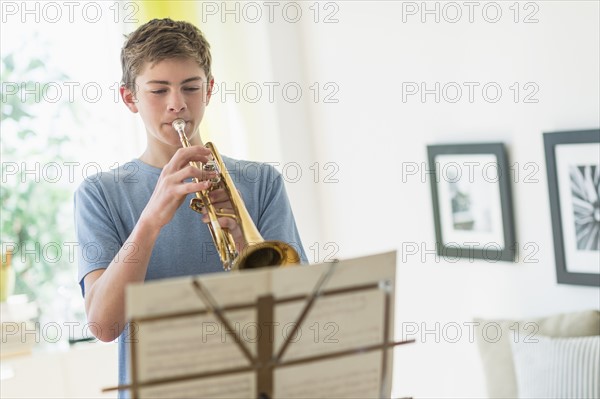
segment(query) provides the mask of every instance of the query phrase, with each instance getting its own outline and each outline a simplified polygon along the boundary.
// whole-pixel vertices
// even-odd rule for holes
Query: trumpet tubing
[[[217,171],[217,177],[211,180],[213,184],[211,188],[195,193],[195,197],[190,202],[190,207],[199,214],[205,208],[209,219],[208,227],[225,270],[238,270],[270,266],[284,266],[300,263],[299,253],[290,245],[281,241],[268,241],[264,240],[251,218],[240,195],[235,186],[216,147],[213,143],[209,142],[205,145],[212,153],[213,160],[206,163],[190,162],[191,165],[205,171]],[[209,195],[211,191],[220,188],[224,189],[232,205],[234,211],[233,215],[220,213],[211,202]],[[218,217],[229,217],[234,219],[240,228],[246,245],[240,253],[237,249],[233,236],[227,229],[221,227],[218,221]],[[182,146],[187,147],[191,146],[185,133],[186,122],[182,119],[176,119],[171,124],[179,136]],[[198,182],[198,178],[193,179]]]

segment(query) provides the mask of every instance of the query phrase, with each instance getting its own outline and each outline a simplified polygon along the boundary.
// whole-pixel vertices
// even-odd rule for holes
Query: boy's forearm
[[[109,266],[97,280],[90,287],[86,287],[86,295],[85,299],[87,316],[91,326],[97,327],[97,332],[91,327],[92,332],[99,339],[106,342],[118,338],[125,326],[125,289],[127,284],[144,281],[153,247],[161,229],[140,220]]]

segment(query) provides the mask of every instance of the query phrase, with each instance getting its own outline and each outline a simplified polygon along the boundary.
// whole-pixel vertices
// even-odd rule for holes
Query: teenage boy
[[[140,157],[114,171],[86,179],[75,193],[75,218],[78,241],[82,250],[79,256],[79,277],[89,323],[95,335],[102,341],[111,341],[119,337],[119,384],[127,384],[127,369],[124,337],[128,335],[125,317],[125,288],[127,284],[149,280],[222,271],[223,267],[213,243],[208,227],[201,223],[199,215],[186,205],[196,192],[210,187],[209,179],[215,175],[189,165],[190,161],[209,162],[210,151],[202,145],[198,130],[210,98],[214,81],[211,72],[210,46],[199,29],[187,22],[177,22],[170,19],[155,19],[145,24],[129,35],[121,53],[123,77],[120,91],[122,99],[131,112],[140,114],[146,130],[147,148]],[[233,171],[232,177],[254,222],[265,240],[283,240],[297,249],[303,263],[307,262],[281,176],[272,166],[223,157],[228,170]],[[234,219],[219,217],[219,224],[231,232],[239,250],[246,244]],[[226,213],[231,213],[231,206],[222,189],[211,191],[211,201]],[[184,149],[171,122],[180,118],[186,121],[185,132],[192,146]],[[249,174],[248,170],[261,172]]]

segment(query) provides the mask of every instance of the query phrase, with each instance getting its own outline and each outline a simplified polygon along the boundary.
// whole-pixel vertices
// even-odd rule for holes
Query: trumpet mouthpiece
[[[178,133],[182,133],[185,131],[185,127],[186,123],[183,119],[177,119],[172,122],[173,129],[174,128]]]

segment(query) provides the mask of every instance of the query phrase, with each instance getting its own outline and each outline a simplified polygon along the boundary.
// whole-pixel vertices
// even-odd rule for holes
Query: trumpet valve
[[[221,181],[220,172],[218,166],[215,161],[209,161],[203,165],[203,169],[204,171],[208,171],[210,172],[215,171],[217,172],[216,176],[210,179],[211,183],[216,184],[217,184]]]
[[[204,209],[204,204],[202,200],[198,198],[192,198],[190,201],[190,205],[189,205],[191,209],[198,213],[202,213],[203,207]]]

